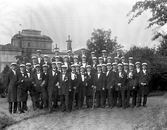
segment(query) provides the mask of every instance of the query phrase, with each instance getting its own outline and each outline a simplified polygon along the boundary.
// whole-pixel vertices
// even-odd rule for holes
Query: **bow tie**
[[[72,72],[72,74],[75,74],[75,72]]]
[[[40,74],[40,72],[37,72],[37,74]]]
[[[56,70],[51,70],[54,72],[56,72]]]

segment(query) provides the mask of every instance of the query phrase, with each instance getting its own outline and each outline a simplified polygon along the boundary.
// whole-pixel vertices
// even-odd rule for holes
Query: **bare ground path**
[[[33,112],[31,107],[29,112],[25,114],[20,114],[11,115],[7,114],[7,107],[6,103],[1,103],[0,106],[0,112],[2,109],[2,112],[6,114],[9,118],[13,120],[14,121],[3,129],[10,130],[149,130],[154,128],[153,124],[152,126],[148,125],[149,118],[151,122],[152,121],[157,117],[155,117],[154,116],[152,120],[152,113],[155,113],[160,110],[158,108],[167,104],[165,98],[163,97],[150,97],[148,100],[148,107],[146,108],[141,107],[139,108],[130,108],[123,110],[125,109],[120,108],[108,109],[110,108],[103,109],[101,108],[93,110],[89,109],[82,110],[78,111],[78,110],[71,113],[55,112],[54,112],[50,114],[45,112],[46,111]],[[30,101],[29,104],[30,106]]]

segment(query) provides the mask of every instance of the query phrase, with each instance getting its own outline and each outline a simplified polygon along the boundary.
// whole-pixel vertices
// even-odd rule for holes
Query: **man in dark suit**
[[[97,71],[97,58],[95,57],[92,58],[93,62],[92,60],[92,66],[91,64],[92,68],[92,72],[94,75]]]
[[[107,67],[106,78],[106,87],[108,94],[108,104],[111,109],[114,107],[114,92],[115,85],[116,75],[117,74],[112,71],[112,67],[111,63],[107,63]]]
[[[136,95],[138,95],[140,83],[139,85],[139,82],[141,70],[140,62],[136,62],[135,64],[136,68],[135,67],[136,77],[136,87],[137,91]]]
[[[125,103],[125,92],[127,88],[126,89],[127,78],[127,74],[124,72],[123,67],[123,66],[120,62],[118,65],[117,80],[118,94],[119,102],[118,106],[121,107],[121,106],[125,109],[126,108]]]
[[[70,64],[73,64],[74,62],[73,56],[72,55],[72,51],[70,50],[68,50],[67,53]]]
[[[43,63],[48,65],[48,70],[51,70],[51,62],[50,64],[48,55],[44,55],[43,57],[44,61],[45,62]]]
[[[86,89],[86,104],[88,108],[91,107],[92,107],[93,103],[93,99],[92,101],[93,97],[93,82],[94,76],[91,70],[91,65],[87,65],[86,67],[87,71],[87,81],[85,82],[87,82],[86,86],[87,84]]]
[[[86,91],[86,87],[87,75],[85,71],[85,67],[83,66],[81,66],[80,69],[80,74],[78,76],[78,89],[77,87],[78,93],[78,107],[79,109],[83,108],[85,96]]]
[[[147,63],[142,63],[142,70],[140,74],[139,85],[140,85],[139,88],[138,99],[138,103],[137,107],[140,107],[141,105],[141,101],[142,103],[142,104],[145,108],[146,107],[148,92],[149,94],[149,85],[150,77],[149,73],[147,69]]]
[[[107,58],[107,63],[111,63],[112,65],[112,59],[109,55]]]
[[[43,51],[40,50],[35,51],[37,52],[37,57],[38,65],[39,63],[42,68],[42,66],[44,61],[42,55],[41,57],[41,52]]]
[[[94,89],[96,89],[96,95],[97,103],[97,107],[96,105],[97,108],[100,107],[104,108],[104,102],[105,98],[103,92],[106,88],[105,87],[105,74],[102,73],[101,66],[99,63],[97,66],[97,72],[94,77],[94,84],[93,82],[94,86]]]
[[[102,50],[102,56],[104,65],[105,64],[107,63],[107,51],[106,50]]]
[[[36,56],[32,56],[32,64],[31,68],[33,73],[35,72],[35,68],[38,63],[37,57]]]
[[[88,65],[92,65],[93,63],[93,57],[97,57],[95,56],[95,52],[93,50],[91,53],[91,57],[89,57],[88,61]]]
[[[48,75],[48,91],[47,89],[48,93],[48,100],[49,108],[49,112],[52,112],[53,107],[52,104],[53,98],[54,100],[54,105],[57,105],[58,89],[59,83],[60,73],[57,69],[56,67],[56,63],[54,62],[52,62],[52,70],[49,70]]]
[[[133,57],[129,57],[129,63],[132,63],[133,65]]]
[[[72,71],[71,70],[70,65],[71,67],[71,61],[70,63],[69,58],[66,54],[63,58],[64,60],[63,64],[66,66],[68,72]]]
[[[17,96],[18,108],[18,112],[20,113],[24,113],[27,109],[27,103],[26,103],[28,99],[28,89],[26,83],[26,79],[27,81],[28,76],[25,70],[25,66],[26,65],[22,64],[20,66],[20,71],[18,73],[17,88]]]
[[[41,92],[42,92],[41,88],[44,86],[45,82],[45,77],[43,72],[41,72],[41,68],[39,64],[37,64],[35,68],[36,70],[36,71],[33,75],[33,82],[34,86],[35,100],[35,106],[34,110],[40,109],[41,107]]]
[[[52,62],[54,62],[58,61],[63,62],[63,58],[59,55],[59,50],[55,50],[55,56],[52,58]]]
[[[129,65],[129,69],[127,77],[128,77],[127,86],[127,107],[131,106],[130,105],[130,95],[132,92],[132,109],[136,104],[137,93],[136,82],[136,73],[134,69],[134,64],[130,63]]]
[[[82,55],[81,67],[82,65],[85,69],[87,65],[86,56],[85,55]]]
[[[67,71],[67,67],[64,65],[62,65],[62,73],[60,74],[59,81],[59,86],[60,84],[59,89],[59,93],[62,106],[62,110],[63,112],[65,111],[70,112],[69,109],[69,91],[71,91],[71,84],[70,75]]]
[[[17,64],[15,63],[11,63],[11,68],[8,73],[7,76],[7,82],[6,82],[8,93],[7,99],[9,103],[9,112],[10,114],[18,112],[17,111],[17,84],[16,86],[17,80],[17,74],[16,70]]]
[[[70,78],[71,82],[71,91],[69,93],[69,109],[72,110],[72,105],[75,105],[73,103],[74,101],[72,100],[76,100],[76,104],[77,106],[77,101],[78,101],[76,97],[77,94],[78,82],[77,78],[78,80],[78,74],[76,72],[76,66],[74,64],[72,65],[71,66]],[[74,94],[75,92],[75,96]]]
[[[31,63],[26,63],[26,72],[28,77],[27,78],[26,83],[28,90],[29,93],[31,98],[32,102],[33,109],[35,109],[35,93],[33,92],[35,92],[34,88],[35,90],[33,83],[32,85],[33,79],[32,65]]]

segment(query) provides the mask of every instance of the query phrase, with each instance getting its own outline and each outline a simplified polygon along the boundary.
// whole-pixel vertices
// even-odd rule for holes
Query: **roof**
[[[3,51],[17,51],[15,50],[20,51],[21,51],[21,48],[15,46],[9,43],[10,44],[0,45],[0,50]]]

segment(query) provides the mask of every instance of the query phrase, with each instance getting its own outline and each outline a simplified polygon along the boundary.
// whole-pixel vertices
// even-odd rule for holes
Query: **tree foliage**
[[[136,2],[134,6],[133,6],[131,11],[129,12],[127,16],[128,16],[132,15],[130,19],[129,18],[129,23],[139,16],[145,11],[149,10],[152,14],[152,15],[148,20],[149,23],[148,28],[152,27],[153,25],[157,25],[162,26],[166,24],[167,22],[167,0],[143,0],[145,1],[140,1]]]
[[[167,90],[167,66],[166,68],[167,61],[166,57],[159,55],[155,49],[153,48],[144,47],[132,46],[129,51],[126,52],[125,57],[133,56],[135,61],[140,61],[141,63],[143,62],[147,62],[148,64],[148,68],[150,72],[151,78],[150,86],[151,90],[155,90],[159,89],[163,90]]]
[[[87,48],[91,51],[95,51],[98,57],[99,56],[101,55],[101,51],[104,49],[107,50],[108,53],[111,53],[118,49],[124,48],[123,47],[123,46],[117,43],[117,37],[114,37],[112,40],[111,36],[111,32],[110,28],[109,30],[98,29],[94,29],[94,31],[91,35],[91,37],[87,42]]]

